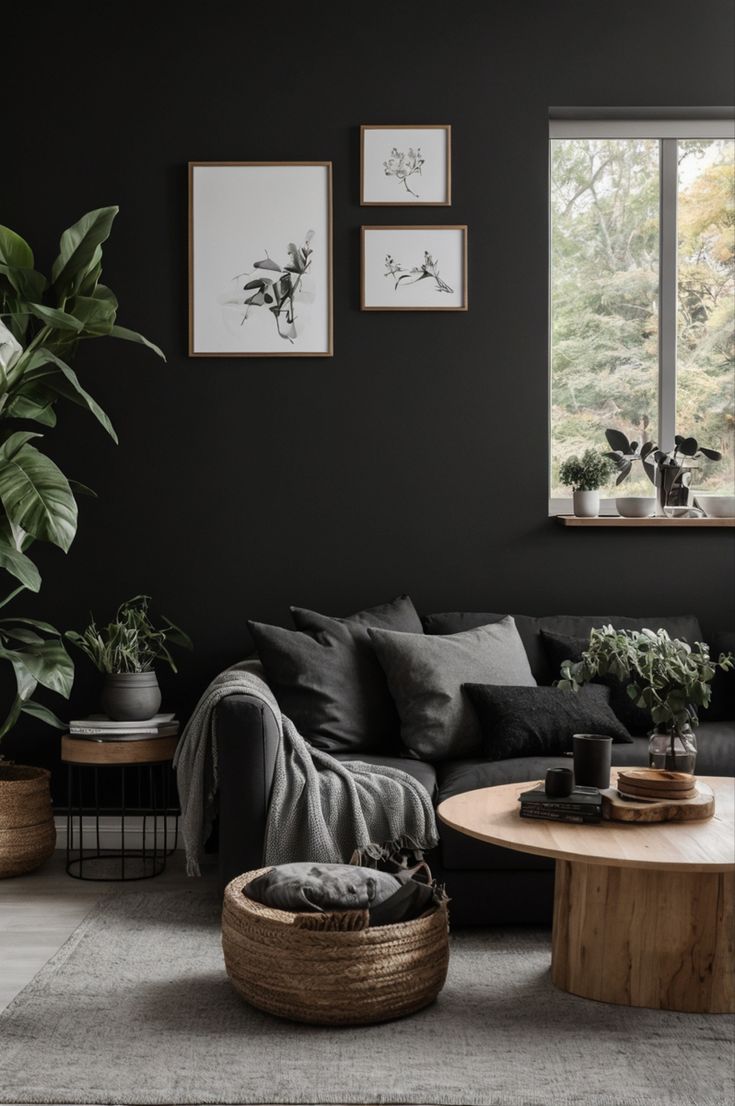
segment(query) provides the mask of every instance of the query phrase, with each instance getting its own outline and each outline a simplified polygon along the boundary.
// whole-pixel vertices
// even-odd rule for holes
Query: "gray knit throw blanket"
[[[281,733],[267,818],[263,863],[267,866],[307,859],[319,862],[348,862],[355,850],[375,846],[428,850],[438,842],[432,799],[424,787],[404,771],[353,761],[345,764],[310,746],[287,717],[282,716],[275,698],[265,682],[259,662],[245,661],[219,673],[204,693],[184,731],[174,758],[181,808],[181,826],[189,875],[199,875],[199,862],[203,845],[209,835],[216,806],[217,778],[217,742],[214,722],[215,706],[228,695],[248,694],[267,704],[277,720]]]

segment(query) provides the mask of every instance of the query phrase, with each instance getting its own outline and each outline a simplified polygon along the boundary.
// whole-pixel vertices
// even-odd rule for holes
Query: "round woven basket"
[[[253,1006],[272,1014],[297,1021],[328,1025],[357,1025],[386,1021],[410,1014],[433,1002],[445,983],[449,959],[447,909],[444,903],[416,919],[398,924],[368,928],[367,911],[326,914],[292,913],[270,908],[251,900],[242,893],[245,885],[268,868],[241,874],[225,890],[222,921],[222,942],[227,973],[238,992]]]
[[[30,872],[51,856],[56,845],[56,833],[53,816],[50,791],[50,772],[41,768],[15,764],[0,766],[0,879]]]

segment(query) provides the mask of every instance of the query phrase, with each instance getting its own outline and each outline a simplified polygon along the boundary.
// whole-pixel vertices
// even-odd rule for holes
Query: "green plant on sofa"
[[[0,225],[0,568],[12,577],[9,591],[0,600],[2,608],[24,590],[39,592],[42,576],[28,552],[34,541],[49,542],[67,553],[77,532],[77,494],[94,494],[82,484],[69,479],[37,444],[43,434],[27,428],[28,421],[50,428],[57,424],[57,401],[64,399],[88,410],[116,442],[117,438],[109,417],[82,384],[70,364],[82,342],[111,336],[144,345],[163,358],[161,350],[141,335],[117,324],[118,302],[112,290],[101,282],[103,248],[119,208],[105,207],[88,213],[61,234],[58,254],[47,277],[36,269],[32,247],[15,231]],[[17,685],[14,700],[0,729],[1,739],[15,723],[22,712],[54,725],[63,725],[53,713],[31,698],[39,684],[68,698],[73,680],[73,664],[56,629],[46,623],[18,617],[0,619],[0,659],[11,664]]]
[[[191,640],[181,629],[164,616],[162,628],[156,629],[149,616],[150,596],[140,595],[121,603],[112,622],[98,629],[93,617],[90,623],[82,632],[68,631],[65,636],[83,652],[101,673],[110,674],[149,672],[157,661],[165,661],[175,673],[176,666],[168,647],[168,643],[189,649],[193,648]]]

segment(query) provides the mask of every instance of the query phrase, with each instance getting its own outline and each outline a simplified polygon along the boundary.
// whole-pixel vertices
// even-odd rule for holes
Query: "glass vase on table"
[[[649,767],[687,773],[693,776],[696,762],[697,750],[696,736],[690,725],[686,723],[682,725],[671,724],[659,725],[649,734]]]

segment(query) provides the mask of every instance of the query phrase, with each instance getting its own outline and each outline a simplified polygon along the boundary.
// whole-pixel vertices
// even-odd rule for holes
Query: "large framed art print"
[[[189,356],[210,357],[333,356],[332,264],[332,162],[190,162],[189,171]]]

